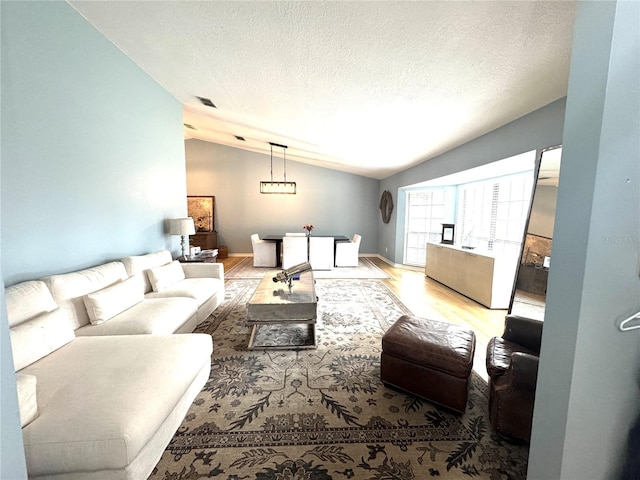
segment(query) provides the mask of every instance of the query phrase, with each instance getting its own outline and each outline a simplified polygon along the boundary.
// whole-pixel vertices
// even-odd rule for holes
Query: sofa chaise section
[[[212,347],[210,336],[201,334],[163,336],[149,335],[80,337],[24,369],[20,372],[37,378],[38,418],[23,428],[23,439],[30,478],[101,479],[144,479],[151,473],[195,398],[209,378]]]
[[[208,379],[212,349],[212,337],[202,334],[168,335],[127,335],[75,337],[74,326],[78,318],[70,318],[71,308],[60,309],[43,281],[30,281],[8,287],[5,293],[14,365],[16,371],[21,424],[29,477],[41,479],[144,479],[151,473],[193,401]],[[109,276],[100,269],[103,279]],[[81,286],[85,283],[74,277]]]

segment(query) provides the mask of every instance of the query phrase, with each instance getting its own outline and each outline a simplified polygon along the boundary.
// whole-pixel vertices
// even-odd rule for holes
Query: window
[[[457,226],[461,245],[475,247],[484,250],[509,254],[518,254],[522,238],[530,202],[533,180],[530,173],[522,173],[479,182],[469,183],[458,187],[458,205]]]
[[[415,266],[425,266],[426,242],[441,243],[442,223],[455,223],[455,245],[471,247],[500,254],[513,255],[519,254],[531,198],[533,179],[531,171],[527,171],[458,185],[417,189],[405,191],[406,201],[404,257],[403,264]]]
[[[429,190],[415,190],[406,192],[405,246],[403,263],[409,265],[424,266],[426,253],[426,242],[439,242],[445,215],[446,189],[431,189]]]

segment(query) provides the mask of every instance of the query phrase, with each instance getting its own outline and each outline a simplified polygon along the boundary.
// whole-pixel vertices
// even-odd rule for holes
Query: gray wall
[[[2,2],[2,177],[1,181],[2,251],[2,272],[7,285],[51,273],[72,270],[128,255],[167,247],[174,244],[164,233],[163,219],[186,215],[184,156],[181,105],[64,2]]]
[[[565,104],[565,99],[560,99],[502,127],[441,155],[381,181],[380,193],[384,190],[389,190],[392,194],[396,205],[390,223],[385,225],[380,220],[378,231],[378,253],[397,263],[402,263],[402,253],[404,218],[404,200],[402,196],[398,197],[399,188],[469,169],[529,151],[561,144]]]
[[[378,180],[287,160],[287,179],[297,183],[297,195],[272,195],[259,193],[259,182],[270,178],[270,156],[196,140],[187,140],[185,144],[187,171],[187,190],[189,195],[215,195],[215,227],[218,233],[218,245],[226,245],[231,253],[252,253],[250,238],[251,233],[258,233],[262,236],[290,232],[304,232],[302,225],[310,223],[316,226],[312,233],[320,235],[339,234],[351,237],[356,233],[362,235],[360,254],[377,253],[377,224],[379,216]],[[274,180],[283,179],[282,148],[274,152]]]
[[[0,2],[2,43],[1,112],[1,270],[3,283],[10,284],[52,273],[72,270],[128,255],[169,247],[177,254],[178,242],[164,235],[163,220],[186,215],[186,189],[181,105],[92,27],[65,2]],[[1,447],[0,478],[25,478],[21,431],[19,426],[14,374],[3,299],[1,326]]]
[[[619,321],[639,311],[640,181],[640,2],[591,2],[580,2],[577,12],[567,103],[563,151],[554,235],[553,256],[548,285],[546,314],[537,390],[528,479],[616,479],[625,454],[629,429],[637,421],[640,407],[638,383],[640,330],[623,333],[617,330]],[[635,459],[640,454],[636,444]]]

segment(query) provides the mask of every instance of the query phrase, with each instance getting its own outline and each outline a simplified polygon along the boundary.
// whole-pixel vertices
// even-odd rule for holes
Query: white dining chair
[[[311,236],[309,239],[309,262],[311,265],[313,270],[332,270],[334,265],[334,237],[317,237]]]
[[[305,237],[308,235],[305,233],[297,233],[289,232],[284,234],[286,235],[284,236],[300,237],[304,236]]]
[[[335,252],[335,263],[336,267],[351,267],[358,266],[358,256],[361,239],[361,235],[355,234],[350,242],[337,242]]]
[[[251,240],[253,252],[253,267],[274,267],[277,265],[276,246],[276,242],[261,240],[258,234],[251,234]]]
[[[289,236],[285,235],[283,238],[282,247],[282,268],[286,269],[298,264],[303,263],[308,261],[308,244],[306,235],[300,236]]]

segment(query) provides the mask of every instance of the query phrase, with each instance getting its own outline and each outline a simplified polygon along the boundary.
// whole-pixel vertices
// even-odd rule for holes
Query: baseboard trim
[[[396,268],[402,268],[408,270],[423,272],[425,267],[414,266],[396,263],[392,261],[380,254],[374,253],[359,253],[359,257],[377,258],[392,266]],[[231,257],[253,257],[253,253],[252,252],[248,253],[229,253],[228,256]]]
[[[365,255],[368,256],[376,257],[388,264],[396,268],[400,268],[413,271],[422,272],[424,271],[424,267],[408,265],[404,264],[399,264],[392,261],[382,255],[378,254],[373,254],[375,255]]]

